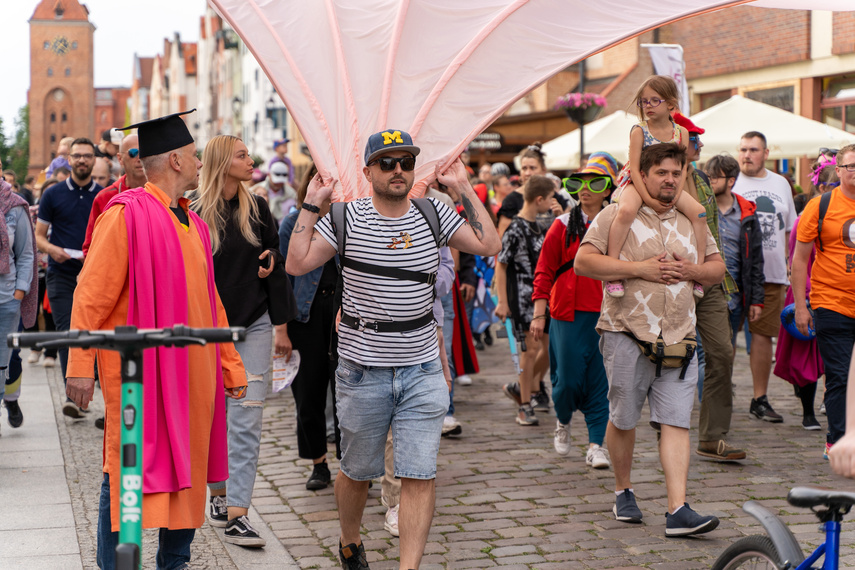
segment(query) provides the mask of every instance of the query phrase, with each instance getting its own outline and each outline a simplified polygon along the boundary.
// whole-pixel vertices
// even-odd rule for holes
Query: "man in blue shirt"
[[[46,277],[47,292],[56,327],[60,331],[69,330],[73,296],[78,276],[83,264],[82,249],[91,208],[95,197],[102,187],[93,181],[91,174],[96,161],[94,144],[87,138],[78,138],[73,141],[69,158],[72,169],[71,176],[64,181],[48,188],[43,192],[40,200],[36,230],[37,248],[50,256]],[[83,417],[83,411],[68,398],[63,407],[63,414],[73,418]],[[65,382],[68,354],[68,349],[61,349],[59,353],[63,378]]]

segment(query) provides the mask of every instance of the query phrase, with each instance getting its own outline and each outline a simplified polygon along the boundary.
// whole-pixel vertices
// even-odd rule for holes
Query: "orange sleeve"
[[[799,242],[807,243],[812,242],[817,238],[817,230],[819,211],[819,195],[809,201],[802,212],[800,221],[798,225],[797,238]]]
[[[74,296],[70,328],[81,330],[100,330],[115,309],[117,303],[127,283],[128,275],[128,243],[124,212],[124,207],[116,206],[103,213],[97,220],[93,234],[98,237],[92,244],[79,277]],[[93,350],[72,348],[69,352],[67,377],[92,377],[95,354]]]
[[[221,366],[225,388],[231,388],[247,385],[247,381],[245,369],[240,356],[232,343],[220,343],[220,350]],[[218,293],[215,288],[217,315],[217,327],[229,327],[227,316]]]

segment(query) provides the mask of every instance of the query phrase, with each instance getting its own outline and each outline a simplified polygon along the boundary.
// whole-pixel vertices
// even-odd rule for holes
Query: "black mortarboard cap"
[[[139,156],[143,158],[162,154],[185,146],[194,142],[194,140],[181,116],[195,111],[196,109],[190,110],[122,127],[118,130],[138,129],[139,147]]]

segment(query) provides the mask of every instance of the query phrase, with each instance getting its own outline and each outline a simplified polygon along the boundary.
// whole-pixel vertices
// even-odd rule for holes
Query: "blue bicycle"
[[[841,523],[844,517],[855,503],[855,493],[845,492],[809,487],[795,487],[788,493],[787,500],[790,505],[811,509],[817,516],[826,534],[825,542],[818,547],[806,559],[797,540],[787,526],[771,511],[754,500],[744,503],[743,511],[758,519],[768,534],[743,537],[731,545],[721,554],[712,566],[712,570],[757,569],[788,570],[838,570]],[[813,566],[820,558],[824,558],[821,566]]]

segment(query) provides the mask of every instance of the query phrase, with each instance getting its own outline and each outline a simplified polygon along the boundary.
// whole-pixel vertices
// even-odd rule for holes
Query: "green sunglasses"
[[[578,178],[571,177],[563,179],[563,188],[567,190],[570,194],[576,194],[586,187],[593,193],[602,193],[611,187],[612,183],[611,178],[604,176],[599,176],[587,180]]]

